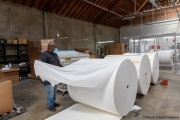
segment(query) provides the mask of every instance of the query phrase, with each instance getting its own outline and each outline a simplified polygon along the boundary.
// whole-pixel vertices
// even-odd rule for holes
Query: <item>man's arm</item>
[[[47,60],[45,54],[42,53],[40,58],[42,62],[48,63],[47,62]]]
[[[59,59],[59,65],[60,67],[64,67],[61,63]]]
[[[57,54],[55,53],[56,56],[58,60],[58,66],[63,67],[64,67],[61,63]]]

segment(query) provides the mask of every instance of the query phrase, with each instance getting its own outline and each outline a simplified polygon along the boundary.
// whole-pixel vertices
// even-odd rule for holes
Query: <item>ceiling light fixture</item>
[[[101,42],[96,42],[99,44],[107,43],[111,43],[115,41],[103,41]]]

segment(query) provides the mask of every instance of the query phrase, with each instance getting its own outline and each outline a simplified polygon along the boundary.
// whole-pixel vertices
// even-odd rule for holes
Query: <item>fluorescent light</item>
[[[141,41],[139,42],[148,41],[153,41],[154,43],[154,38],[150,38],[146,39],[139,39],[141,40],[135,39],[136,40],[130,39],[130,42],[135,42],[133,41],[138,42]]]
[[[133,41],[137,42],[141,41],[136,39],[136,40],[131,39],[130,42],[135,42]]]
[[[62,38],[57,37],[57,38],[54,39],[68,39],[68,37],[60,37]]]
[[[142,41],[154,41],[154,38],[149,38],[147,39],[142,39]]]
[[[104,41],[102,42],[97,42],[98,44],[107,43],[111,43],[115,41]]]

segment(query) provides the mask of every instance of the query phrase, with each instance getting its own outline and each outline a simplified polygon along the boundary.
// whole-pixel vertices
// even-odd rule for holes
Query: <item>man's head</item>
[[[53,52],[55,48],[55,43],[54,42],[50,42],[48,45],[48,50],[49,52]]]

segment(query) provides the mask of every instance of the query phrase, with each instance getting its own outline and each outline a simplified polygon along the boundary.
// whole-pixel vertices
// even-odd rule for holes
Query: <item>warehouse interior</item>
[[[176,120],[180,119],[180,80],[180,5],[180,0],[0,0],[0,99],[0,120],[60,120],[83,120],[85,119],[98,120],[102,119],[107,120],[152,120],[150,119],[159,120]],[[57,93],[55,102],[61,106],[48,107],[49,94],[46,82],[48,82],[55,92]],[[58,57],[58,62],[55,63],[48,55],[43,59],[46,51]],[[54,87],[57,86],[57,91]]]

